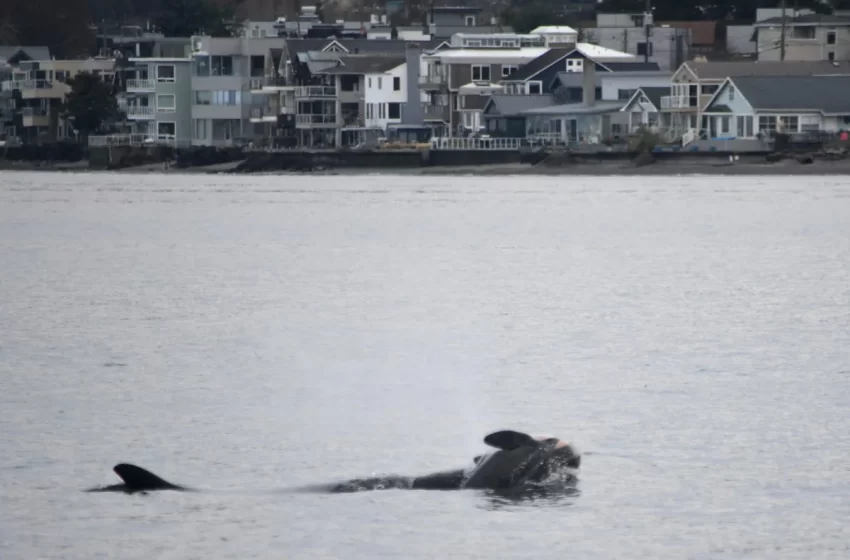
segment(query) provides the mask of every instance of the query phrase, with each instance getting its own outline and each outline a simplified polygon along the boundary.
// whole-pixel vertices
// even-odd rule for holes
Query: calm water
[[[850,181],[833,178],[623,178],[255,177],[5,173],[0,184],[0,559],[299,558],[848,558],[850,551]],[[572,439],[585,453],[578,496],[512,503],[484,492],[379,492],[339,495],[295,493],[292,488],[376,473],[418,474],[462,466],[483,450],[482,436],[505,427]],[[88,494],[80,490],[117,481],[110,468],[121,460],[140,464],[170,480],[208,490],[204,493]]]

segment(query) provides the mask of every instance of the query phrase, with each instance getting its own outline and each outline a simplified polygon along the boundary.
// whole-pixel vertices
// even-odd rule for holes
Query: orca
[[[311,491],[342,493],[388,489],[441,490],[481,489],[504,490],[531,488],[559,475],[561,482],[574,483],[581,463],[581,456],[571,444],[555,437],[545,436],[535,436],[510,430],[503,430],[486,435],[483,442],[496,450],[476,457],[470,467],[439,472],[422,476],[403,476],[393,475],[354,479],[343,482],[310,487]],[[137,465],[122,463],[114,466],[113,471],[122,479],[124,483],[90,489],[89,492],[123,492],[129,494],[161,490],[190,491],[194,489],[171,483]]]
[[[329,486],[330,492],[339,493],[389,489],[452,490],[472,489],[509,490],[526,488],[540,484],[556,475],[564,475],[563,481],[573,483],[576,479],[575,474],[581,463],[581,456],[572,445],[558,438],[546,436],[535,436],[510,430],[503,430],[486,435],[483,442],[497,451],[475,457],[472,466],[466,468],[440,472],[419,477],[390,476],[355,479]]]
[[[184,491],[189,491],[189,488],[171,483],[148,471],[133,464],[121,463],[112,468],[113,470],[124,482],[120,484],[94,488],[87,490],[89,492],[122,492],[130,494],[138,492],[145,492],[161,490]]]

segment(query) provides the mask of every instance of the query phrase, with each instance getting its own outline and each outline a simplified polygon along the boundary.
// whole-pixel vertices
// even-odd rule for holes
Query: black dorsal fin
[[[115,465],[113,470],[124,482],[128,490],[135,491],[139,491],[165,489],[171,489],[178,490],[183,488],[169,482],[142,468],[132,464],[122,464]]]
[[[506,451],[510,451],[523,446],[538,446],[539,442],[527,434],[509,430],[504,430],[489,434],[484,439],[484,443],[490,446]]]

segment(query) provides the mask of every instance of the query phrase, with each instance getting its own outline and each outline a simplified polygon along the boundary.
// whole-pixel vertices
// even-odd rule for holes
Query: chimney
[[[584,105],[589,107],[595,105],[596,95],[596,79],[595,62],[589,59],[585,59],[583,66],[582,87],[582,100]]]

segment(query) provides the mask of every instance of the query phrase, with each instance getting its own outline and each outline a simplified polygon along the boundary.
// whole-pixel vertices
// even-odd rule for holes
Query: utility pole
[[[651,31],[650,31],[652,24],[652,15],[651,0],[646,0],[644,16],[645,42],[645,51],[644,58],[646,63],[649,63],[649,57],[651,45],[650,37]]]
[[[786,0],[781,0],[781,23],[780,46],[780,61],[785,61],[786,36]]]

